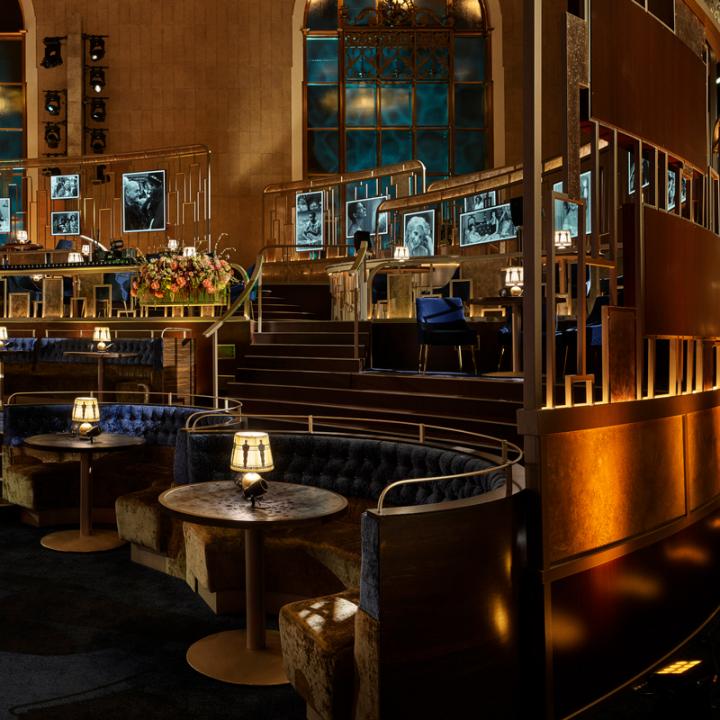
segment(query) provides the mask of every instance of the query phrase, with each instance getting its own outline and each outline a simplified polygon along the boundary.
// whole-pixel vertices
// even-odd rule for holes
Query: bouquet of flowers
[[[140,267],[138,275],[131,283],[131,295],[146,303],[152,303],[166,298],[173,302],[222,294],[234,279],[230,264],[224,259],[204,254],[199,254],[191,257],[176,255],[165,255],[152,259]]]

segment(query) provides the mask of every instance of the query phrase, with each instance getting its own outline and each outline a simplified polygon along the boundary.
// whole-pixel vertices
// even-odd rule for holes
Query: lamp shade
[[[83,257],[81,253],[77,252],[70,252],[68,255],[68,263],[83,263]]]
[[[238,431],[234,436],[230,467],[234,472],[270,472],[274,467],[269,438],[267,432]]]
[[[7,327],[5,326],[0,326],[0,340],[4,341],[8,339],[8,334]]]
[[[93,331],[93,341],[98,342],[103,342],[107,343],[111,340],[110,327],[96,326]]]
[[[98,402],[96,398],[92,397],[79,397],[74,400],[72,412],[72,421],[76,423],[88,423],[99,422],[100,418]]]
[[[168,250],[172,252],[176,252],[178,249],[178,240],[176,239],[170,238],[167,242],[167,246]]]
[[[91,248],[90,244],[83,244],[81,248],[81,254],[84,256],[89,256],[91,253]]]
[[[25,230],[17,230],[16,233],[16,241],[19,243],[23,244],[28,242],[28,232]]]
[[[196,248],[193,246],[187,246],[183,248],[183,256],[188,257],[192,257],[196,256]]]
[[[555,231],[554,242],[556,249],[560,250],[564,250],[570,247],[572,243],[572,236],[569,230],[564,229]]]
[[[516,286],[521,288],[524,284],[524,274],[522,266],[512,266],[504,268],[505,276],[505,286],[510,287]]]
[[[396,246],[394,249],[394,259],[402,261],[409,259],[409,250],[407,246],[401,245],[403,246]]]

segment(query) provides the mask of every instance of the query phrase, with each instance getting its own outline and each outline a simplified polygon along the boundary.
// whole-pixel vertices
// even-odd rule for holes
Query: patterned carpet
[[[302,720],[305,716],[305,704],[289,685],[269,688],[234,686],[209,679],[193,671],[185,662],[185,651],[193,641],[212,633],[241,626],[240,618],[216,617],[183,582],[130,563],[128,548],[88,555],[59,553],[41,548],[39,540],[46,531],[30,528],[15,522],[12,510],[0,510],[0,718],[39,718],[55,720],[198,718],[246,718],[254,720]]]

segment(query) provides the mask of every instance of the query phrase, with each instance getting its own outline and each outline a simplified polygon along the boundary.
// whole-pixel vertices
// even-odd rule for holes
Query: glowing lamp
[[[8,339],[8,334],[7,327],[5,326],[0,326],[0,348],[3,348],[5,344]]]
[[[522,295],[522,290],[524,283],[524,272],[522,266],[510,266],[503,269],[505,276],[505,286],[509,289],[511,296],[518,296]]]
[[[93,341],[97,343],[96,349],[101,352],[106,350],[111,339],[110,327],[96,326],[93,332]]]
[[[85,257],[86,257],[90,256],[91,252],[91,248],[90,244],[83,244],[81,248],[81,254]]]
[[[167,247],[168,251],[173,252],[177,252],[178,248],[178,240],[176,239],[170,238],[167,242]]]
[[[409,250],[407,246],[403,245],[401,246],[396,246],[394,249],[394,259],[400,261],[406,261],[409,257]]]
[[[83,263],[83,255],[79,252],[68,252],[68,263]]]
[[[187,246],[183,248],[183,256],[186,257],[195,257],[197,253],[195,247],[193,246]]]
[[[572,238],[570,230],[556,230],[554,237],[554,245],[557,250],[565,250],[569,248],[572,243]]]
[[[16,230],[16,241],[21,244],[24,244],[28,242],[28,234],[27,230]]]
[[[74,401],[71,418],[79,436],[86,436],[95,428],[94,424],[99,422],[100,418],[98,402],[96,398],[92,397],[77,397]],[[92,433],[89,438],[92,440]]]
[[[254,508],[256,499],[262,496],[268,489],[267,483],[258,473],[272,471],[274,467],[269,438],[267,432],[241,431],[235,433],[233,443],[230,465],[231,470],[241,475],[234,482],[242,491],[245,498],[250,500]]]

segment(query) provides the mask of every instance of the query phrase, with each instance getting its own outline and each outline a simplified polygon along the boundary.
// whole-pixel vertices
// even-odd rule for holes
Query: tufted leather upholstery
[[[7,351],[3,352],[1,358],[3,363],[11,363],[33,362],[37,340],[34,338],[10,338],[6,343]]]
[[[389,483],[399,479],[456,474],[490,467],[490,463],[471,455],[417,444],[340,436],[284,433],[271,433],[271,440],[275,469],[264,475],[267,479],[316,486],[337,492],[349,498],[367,498],[375,500]],[[185,447],[176,447],[175,482],[180,484],[233,478],[229,463],[233,433],[187,433]],[[387,502],[391,505],[418,505],[467,498],[504,486],[506,478],[502,472],[495,471],[484,475],[463,477],[452,480],[401,486],[388,495]]]
[[[162,369],[163,343],[162,339],[128,338],[112,340],[111,352],[134,352],[139,354],[133,358],[107,359],[108,364],[149,366],[157,370]],[[94,344],[91,340],[84,338],[43,338],[38,341],[36,348],[36,361],[43,363],[96,363],[95,357],[67,357],[63,354],[70,351],[86,351],[94,349]]]

